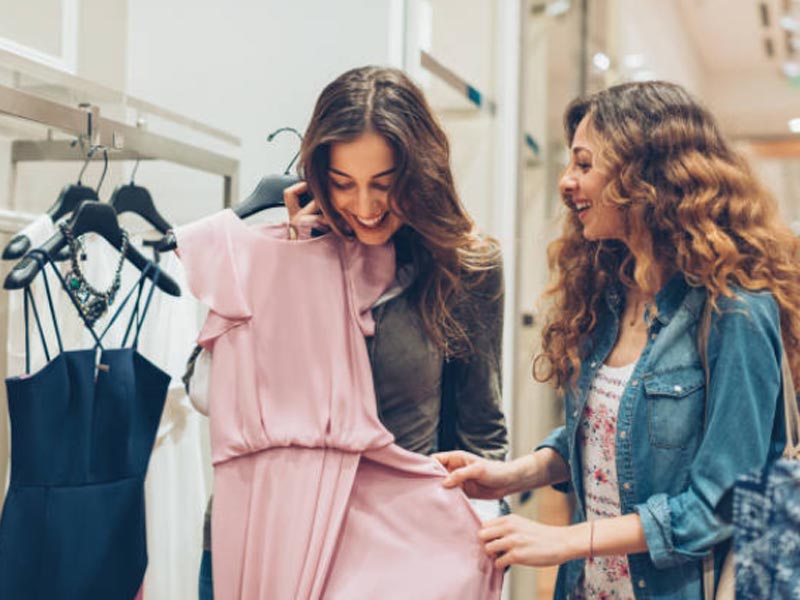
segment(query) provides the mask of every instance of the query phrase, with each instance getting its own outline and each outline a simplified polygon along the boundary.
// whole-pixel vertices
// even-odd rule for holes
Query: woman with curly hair
[[[781,367],[782,352],[787,355],[795,380],[800,379],[800,274],[797,241],[744,160],[724,140],[712,116],[678,85],[660,82],[622,84],[572,102],[564,117],[571,158],[559,186],[569,212],[562,235],[548,249],[553,282],[547,293],[552,300],[543,333],[543,349],[534,362],[534,377],[553,383],[563,397],[567,420],[532,453],[507,463],[488,461],[461,451],[438,455],[451,473],[447,485],[462,485],[469,496],[490,498],[548,485],[575,491],[575,525],[557,528],[509,515],[485,524],[480,536],[499,565],[560,566],[556,598],[702,598],[703,559],[713,548],[717,578],[731,539],[731,489],[737,477],[779,457],[785,444]],[[706,347],[699,348],[698,325],[704,315],[711,315]]]

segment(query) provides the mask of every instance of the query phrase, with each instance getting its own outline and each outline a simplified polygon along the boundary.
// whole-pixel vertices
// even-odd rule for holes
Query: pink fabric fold
[[[214,589],[216,600],[395,599],[499,599],[502,577],[477,541],[478,519],[461,490],[445,490],[441,485],[445,470],[433,459],[401,450],[379,420],[364,335],[374,332],[370,306],[394,281],[394,253],[392,245],[367,246],[329,234],[288,241],[286,226],[247,227],[232,211],[224,211],[177,232],[191,287],[213,310],[200,338],[213,350],[209,392],[215,499],[212,526]]]

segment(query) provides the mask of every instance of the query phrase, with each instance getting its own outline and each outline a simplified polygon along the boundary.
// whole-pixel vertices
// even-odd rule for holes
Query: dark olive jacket
[[[395,437],[398,445],[408,450],[428,455],[438,450],[461,449],[493,459],[503,459],[506,453],[508,442],[501,396],[501,355],[503,320],[503,279],[501,267],[487,273],[469,297],[469,318],[463,317],[473,347],[468,358],[446,360],[442,351],[436,347],[427,334],[417,307],[411,301],[408,287],[387,300],[378,302],[372,311],[376,325],[375,336],[367,339],[380,420]]]

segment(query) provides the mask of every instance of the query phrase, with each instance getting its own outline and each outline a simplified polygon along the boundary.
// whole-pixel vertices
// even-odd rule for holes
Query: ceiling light
[[[641,69],[644,66],[645,62],[644,56],[640,54],[628,54],[623,57],[623,64],[626,69],[631,70]]]
[[[799,133],[800,135],[800,118],[793,118],[788,121],[788,125],[789,129],[792,133]]]
[[[800,22],[795,18],[788,15],[784,15],[779,21],[780,25],[783,29],[787,31],[796,32],[800,31]]]
[[[786,77],[792,79],[800,77],[800,63],[793,61],[784,61],[781,66],[782,71]]]
[[[606,54],[602,52],[597,52],[593,57],[593,63],[596,68],[601,71],[606,71],[610,68],[611,62],[610,58]]]
[[[549,16],[553,16],[557,17],[566,14],[570,10],[571,6],[570,0],[555,0],[548,5],[545,13]]]

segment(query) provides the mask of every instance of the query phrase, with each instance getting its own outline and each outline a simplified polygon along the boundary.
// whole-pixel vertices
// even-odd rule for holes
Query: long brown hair
[[[404,224],[393,238],[399,254],[408,254],[417,272],[412,292],[427,332],[436,345],[450,356],[462,356],[471,349],[464,310],[469,303],[464,301],[483,273],[499,264],[499,249],[493,241],[478,234],[475,224],[464,208],[456,192],[449,162],[450,154],[447,137],[433,115],[420,89],[402,72],[396,69],[367,66],[348,71],[329,84],[319,96],[302,145],[299,167],[326,216],[339,234],[353,235],[331,202],[329,173],[331,144],[353,140],[367,131],[374,131],[383,137],[393,150],[396,172],[389,194],[392,210],[399,214]]]
[[[678,85],[656,81],[622,84],[573,101],[566,110],[564,120],[566,138],[570,146],[579,124],[586,118],[591,132],[601,141],[600,159],[609,178],[601,199],[621,209],[627,230],[625,242],[585,240],[580,221],[573,212],[567,217],[561,237],[548,247],[548,258],[554,278],[546,294],[552,301],[543,331],[543,350],[534,361],[534,376],[541,381],[552,380],[560,390],[579,374],[582,345],[595,329],[606,289],[613,284],[635,285],[649,295],[657,293],[658,272],[682,272],[691,285],[704,286],[714,307],[720,295],[733,297],[732,284],[750,290],[770,290],[779,306],[784,346],[796,381],[800,375],[800,244],[780,216],[775,202],[758,181],[745,160],[728,145],[711,114]]]

